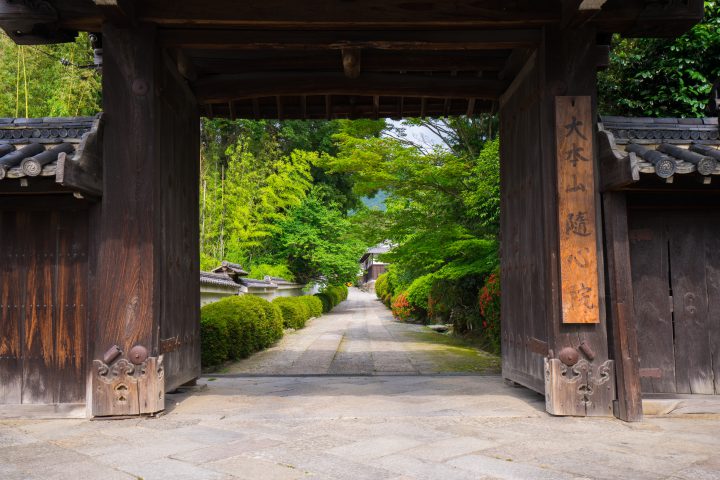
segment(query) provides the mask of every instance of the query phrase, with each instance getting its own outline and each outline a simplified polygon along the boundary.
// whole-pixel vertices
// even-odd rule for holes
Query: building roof
[[[85,198],[92,201],[102,197],[103,191],[102,136],[103,126],[102,113],[94,117],[82,117],[19,119],[9,118],[0,119],[0,194],[73,193],[76,198]]]
[[[637,183],[673,183],[677,176],[700,180],[692,185],[709,185],[720,178],[720,131],[717,118],[692,119],[601,117],[599,138],[600,146],[601,186],[603,190],[623,189]]]
[[[265,280],[252,279],[248,278],[243,278],[239,280],[241,285],[252,288],[264,288],[277,289],[278,285],[269,281]]]
[[[228,275],[201,271],[200,274],[200,281],[201,285],[221,286],[230,287],[237,289],[241,286],[232,280]]]
[[[72,160],[81,143],[84,135],[90,132],[96,119],[95,117],[72,117],[68,118],[0,118],[0,181],[8,182],[17,179],[36,177],[55,177],[58,172],[58,160],[62,153]]]
[[[377,255],[387,253],[392,249],[392,245],[385,243],[381,243],[373,247],[368,248],[361,258],[360,261],[361,263],[365,261],[370,255]]]
[[[236,263],[233,263],[223,260],[220,266],[214,269],[212,273],[223,273],[228,275],[232,277],[237,281],[240,277],[244,277],[250,274],[243,269],[241,265]]]

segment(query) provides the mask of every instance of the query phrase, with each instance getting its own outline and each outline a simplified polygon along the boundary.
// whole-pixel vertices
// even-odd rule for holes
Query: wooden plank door
[[[702,213],[680,211],[665,216],[668,226],[670,270],[670,281],[673,307],[674,329],[674,352],[676,375],[676,393],[693,394],[714,394],[713,368],[708,337],[709,327],[708,295],[706,273],[706,241],[710,240],[706,226],[708,220]]]
[[[629,214],[630,230],[631,261],[642,392],[648,393],[720,394],[720,279],[720,248],[716,245],[720,234],[720,216],[716,212],[685,210],[634,210]]]
[[[645,211],[632,211],[629,216],[631,260],[634,300],[642,391],[646,393],[662,392],[669,393],[676,393],[674,350],[674,338],[672,308],[670,300],[668,246],[666,225],[663,218]]]
[[[85,399],[87,264],[88,233],[86,211],[18,211],[8,210],[0,212],[0,244],[2,248],[2,261],[0,267],[0,375],[0,404],[83,404]]]

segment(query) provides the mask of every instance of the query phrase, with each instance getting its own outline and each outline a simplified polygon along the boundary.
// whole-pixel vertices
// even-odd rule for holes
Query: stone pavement
[[[391,313],[374,295],[352,288],[348,299],[322,318],[310,321],[305,328],[288,334],[275,346],[229,367],[223,373],[266,375],[376,375],[399,374],[409,375],[443,373],[499,373],[499,359],[419,326],[394,321]]]
[[[612,419],[552,418],[544,412],[544,398],[526,389],[509,387],[497,375],[465,376],[432,374],[431,362],[443,358],[430,343],[422,347],[421,337],[384,319],[362,319],[362,297],[355,297],[336,314],[312,323],[308,335],[299,335],[265,359],[276,367],[260,375],[237,374],[208,376],[200,380],[203,388],[167,395],[168,411],[155,418],[95,421],[77,420],[0,420],[0,480],[49,479],[111,480],[116,479],[230,480],[339,479],[357,480],[608,479],[720,480],[720,417],[697,415],[672,418],[650,418],[640,424],[628,424]],[[232,368],[247,372],[263,367],[255,360]],[[314,372],[364,372],[372,375],[305,375]],[[331,328],[324,324],[337,320],[359,328]],[[286,368],[303,374],[289,375]]]
[[[553,418],[544,413],[542,397],[525,389],[508,387],[497,376],[394,376],[356,377],[252,377],[215,379],[204,391],[167,396],[173,408],[159,418],[107,421],[61,420],[0,420],[0,479],[172,479],[176,480],[233,479],[259,480],[290,479],[407,480],[550,479],[638,479],[697,480],[720,479],[720,419],[700,416],[650,419],[640,424],[627,424],[611,419]]]

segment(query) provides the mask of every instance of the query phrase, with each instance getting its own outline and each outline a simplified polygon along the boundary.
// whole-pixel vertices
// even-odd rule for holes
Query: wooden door
[[[630,211],[629,220],[633,285],[642,393],[720,394],[720,214],[711,211],[638,209]]]
[[[0,404],[80,404],[85,402],[86,352],[87,256],[88,244],[87,211],[46,211],[1,210],[0,215],[0,379]]]

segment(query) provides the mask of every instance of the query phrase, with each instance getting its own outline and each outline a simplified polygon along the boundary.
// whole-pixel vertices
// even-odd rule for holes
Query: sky
[[[408,138],[413,141],[427,147],[431,150],[433,146],[438,145],[443,146],[440,138],[427,128],[419,126],[404,126],[402,121],[388,119],[387,123],[394,126],[404,128]]]

